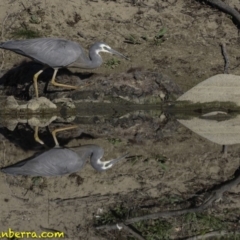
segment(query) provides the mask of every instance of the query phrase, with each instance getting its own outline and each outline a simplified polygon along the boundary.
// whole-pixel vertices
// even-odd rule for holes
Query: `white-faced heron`
[[[48,67],[54,68],[54,72],[52,77],[51,82],[54,86],[57,86],[72,89],[77,89],[78,87],[70,85],[58,83],[55,80],[58,69],[63,68],[76,68],[93,69],[98,67],[103,63],[101,56],[98,54],[101,52],[105,52],[117,55],[126,59],[127,57],[116,51],[106,44],[102,42],[98,42],[92,45],[89,50],[89,56],[87,56],[84,50],[78,43],[71,41],[63,39],[53,38],[38,38],[34,39],[21,40],[9,41],[0,43],[0,48],[12,51],[18,54],[31,58],[31,59],[44,65],[43,69],[39,71],[34,75],[33,79],[36,97],[39,96],[38,92],[37,81],[40,74]]]
[[[104,150],[100,146],[91,144],[92,145],[84,145],[73,149],[60,147],[56,137],[56,133],[60,131],[75,128],[73,127],[67,127],[60,129],[54,130],[52,133],[55,143],[55,147],[36,156],[31,157],[15,164],[2,168],[1,171],[8,174],[17,175],[43,176],[60,176],[66,174],[70,174],[79,171],[85,164],[88,158],[90,157],[90,162],[92,167],[99,172],[104,171],[110,168],[120,160],[125,158],[129,154],[126,154],[118,158],[107,161],[100,161],[104,154]]]

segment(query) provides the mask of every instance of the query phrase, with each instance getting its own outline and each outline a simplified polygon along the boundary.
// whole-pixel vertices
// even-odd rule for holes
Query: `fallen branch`
[[[115,224],[108,225],[104,225],[96,227],[97,230],[103,229],[108,230],[120,229],[126,225],[127,225],[144,220],[152,219],[167,218],[174,217],[189,213],[193,213],[200,212],[206,209],[207,208],[215,201],[222,198],[223,193],[227,191],[240,183],[240,171],[238,170],[235,177],[232,179],[225,182],[208,192],[205,194],[209,194],[209,196],[200,206],[182,209],[176,210],[164,211],[146,215],[138,217],[128,219],[123,222],[119,222]]]
[[[235,20],[238,26],[239,25],[240,27],[240,13],[238,11],[231,7],[226,4],[220,0],[204,0],[206,3],[211,5],[228,14],[232,16]]]

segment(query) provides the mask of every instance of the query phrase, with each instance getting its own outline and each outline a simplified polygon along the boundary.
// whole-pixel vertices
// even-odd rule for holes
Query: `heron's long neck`
[[[74,62],[67,67],[70,67],[75,68],[92,69],[97,68],[101,65],[103,61],[101,56],[95,51],[91,48],[90,48],[89,52],[89,56],[88,56],[84,53]]]
[[[75,148],[75,152],[77,152],[82,158],[88,160],[86,159],[90,157],[91,164],[93,162],[97,162],[97,158],[98,159],[102,157],[104,152],[102,148],[97,145],[91,144],[87,145],[85,145],[78,148],[77,151]]]
[[[95,68],[99,67],[102,63],[103,62],[102,58],[99,53],[99,51],[96,51],[94,47],[94,45],[90,48],[89,53],[89,57],[91,64],[92,67],[90,68]]]
[[[100,146],[92,144],[93,145],[87,145],[83,146],[83,148],[85,152],[84,154],[87,154],[84,156],[89,157],[90,157],[90,162],[93,168],[98,171],[102,171],[103,170],[102,167],[103,163],[102,165],[101,158],[103,157],[104,151]]]

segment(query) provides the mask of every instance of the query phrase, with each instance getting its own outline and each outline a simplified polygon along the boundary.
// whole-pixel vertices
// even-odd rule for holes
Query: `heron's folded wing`
[[[37,157],[28,159],[7,167],[3,168],[2,171],[9,174],[18,175],[44,176],[58,176],[75,172],[81,169],[84,163],[78,154],[71,150],[62,148],[55,148],[38,155]]]
[[[6,49],[28,57],[54,68],[58,68],[66,66],[76,61],[79,57],[84,51],[81,46],[74,42],[62,39],[50,38],[39,38],[35,39],[31,39],[12,41],[5,42],[0,44],[0,48]]]

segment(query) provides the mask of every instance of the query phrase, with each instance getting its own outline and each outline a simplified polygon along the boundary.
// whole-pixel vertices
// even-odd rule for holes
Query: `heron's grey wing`
[[[0,48],[10,50],[14,52],[28,57],[34,60],[47,65],[54,68],[59,68],[67,66],[74,62],[78,59],[80,55],[85,54],[83,49],[80,45],[75,42],[69,41],[64,39],[48,38],[38,38],[34,39],[20,40],[12,41],[8,41],[0,44]]]
[[[8,167],[3,168],[2,171],[9,174],[18,175],[44,176],[56,176],[73,173],[81,169],[83,165],[83,161],[81,159],[78,154],[71,150],[62,148],[54,148],[39,155],[35,158],[23,161]]]

